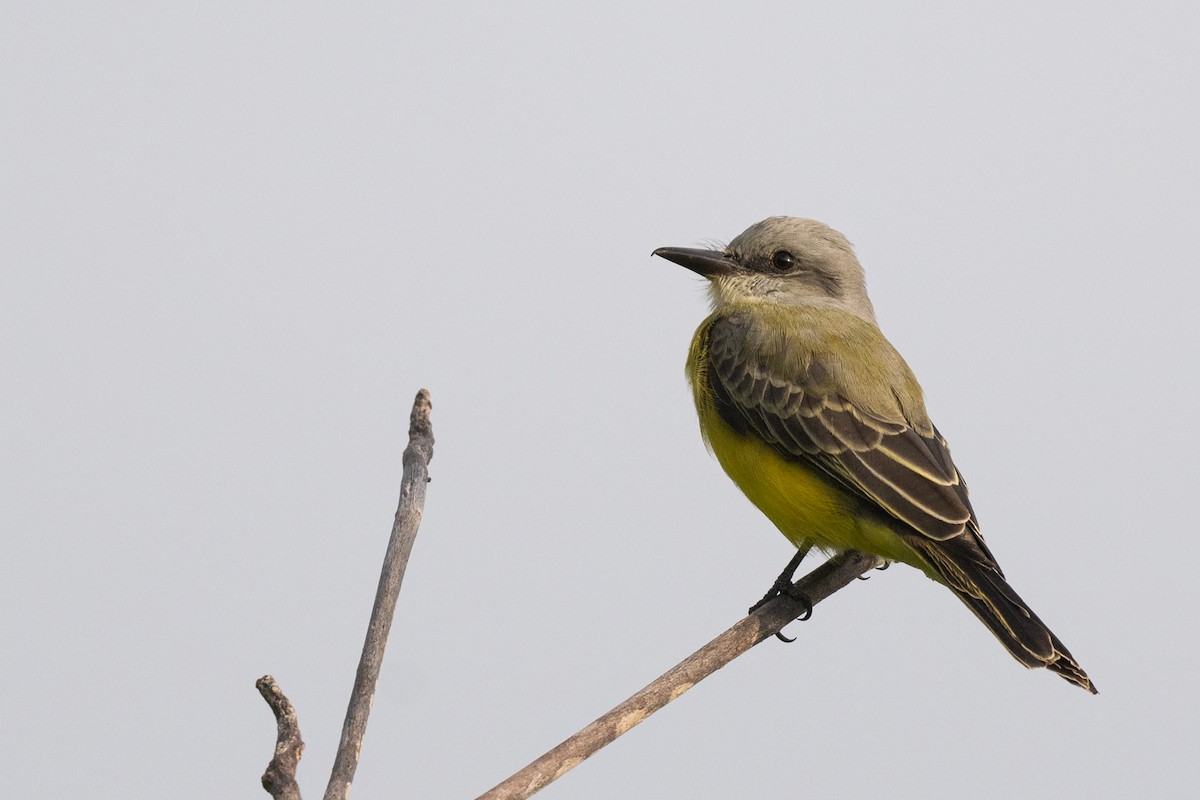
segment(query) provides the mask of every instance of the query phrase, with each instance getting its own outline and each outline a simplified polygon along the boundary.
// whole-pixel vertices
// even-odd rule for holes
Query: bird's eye
[[[775,252],[772,257],[771,262],[774,269],[780,272],[786,272],[795,268],[796,264],[796,259],[792,254],[783,250]]]

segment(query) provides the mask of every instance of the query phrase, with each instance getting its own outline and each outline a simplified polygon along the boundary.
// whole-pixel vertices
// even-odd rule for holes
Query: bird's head
[[[681,265],[709,279],[712,302],[715,308],[731,303],[762,302],[801,306],[806,305],[839,308],[875,324],[874,311],[866,292],[864,273],[848,241],[842,234],[815,220],[781,216],[769,218],[753,225],[735,238],[723,250],[665,247],[655,250],[654,254]]]

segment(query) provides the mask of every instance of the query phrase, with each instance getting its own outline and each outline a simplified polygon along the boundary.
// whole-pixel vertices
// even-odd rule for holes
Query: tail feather
[[[974,558],[955,559],[943,546],[922,547],[922,554],[944,581],[964,603],[992,632],[1016,660],[1031,668],[1044,667],[1094,694],[1098,689],[1063,644],[1026,604],[1005,580],[998,568]]]
[[[985,624],[1017,660],[1030,667],[1044,667],[1094,694],[1098,691],[1082,668],[1059,639],[1024,602],[1004,579],[983,566],[978,571],[974,585],[980,590],[976,593],[955,591],[964,602]]]

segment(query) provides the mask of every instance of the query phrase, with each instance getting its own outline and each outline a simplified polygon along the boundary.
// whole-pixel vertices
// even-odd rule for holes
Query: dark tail
[[[973,558],[956,558],[936,543],[930,542],[921,551],[943,580],[1018,661],[1030,668],[1044,667],[1094,694],[1098,692],[1092,681],[1062,643],[1024,602],[1005,580],[998,567]]]

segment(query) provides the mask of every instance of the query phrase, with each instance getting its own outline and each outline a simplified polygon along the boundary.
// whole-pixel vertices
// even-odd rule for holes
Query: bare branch
[[[429,464],[433,454],[434,440],[431,423],[431,405],[428,391],[421,388],[415,399],[410,419],[409,442],[403,454],[403,474],[399,503],[381,574],[373,609],[331,777],[324,796],[325,800],[346,800],[356,769],[387,640],[407,562],[422,518]]]
[[[302,800],[296,778],[296,772],[304,747],[294,707],[271,675],[265,675],[256,681],[256,686],[274,713],[277,723],[277,741],[274,755],[261,779],[263,787],[277,800]]]
[[[807,609],[802,602],[782,594],[743,619],[633,696],[477,799],[482,800],[525,800],[609,743],[685,692],[698,682],[763,640],[773,635]],[[850,583],[857,577],[882,563],[876,556],[850,551],[833,558],[796,582],[793,586],[814,605]]]

